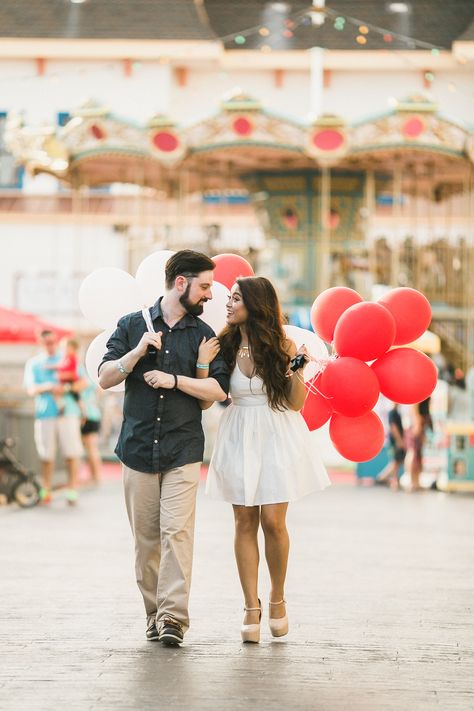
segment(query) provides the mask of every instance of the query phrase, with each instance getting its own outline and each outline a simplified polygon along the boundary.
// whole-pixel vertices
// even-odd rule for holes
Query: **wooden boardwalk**
[[[230,507],[199,496],[192,606],[192,626],[181,649],[170,649],[145,641],[141,601],[134,582],[132,543],[124,510],[120,482],[108,480],[99,490],[84,492],[76,509],[68,509],[60,494],[50,507],[24,511],[11,507],[0,508],[0,606],[0,707],[1,711],[104,710],[117,711],[133,709],[186,710],[310,709],[316,711],[468,711],[474,709],[474,498],[433,492],[412,495],[343,484],[290,506],[289,523],[292,546],[287,592],[291,628],[289,637],[273,641],[265,626],[261,645],[241,645],[239,635],[242,604],[232,550],[233,525]],[[261,564],[261,597],[268,598],[268,576]]]

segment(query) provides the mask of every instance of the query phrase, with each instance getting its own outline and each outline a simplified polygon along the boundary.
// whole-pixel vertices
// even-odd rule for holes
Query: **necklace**
[[[239,350],[238,351],[238,356],[241,358],[250,358],[249,347],[250,346],[240,346]]]

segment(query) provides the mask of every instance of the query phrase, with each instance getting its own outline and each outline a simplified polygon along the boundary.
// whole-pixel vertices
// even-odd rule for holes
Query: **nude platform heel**
[[[288,616],[286,613],[285,616],[281,618],[273,618],[269,615],[269,625],[271,633],[273,637],[279,637],[284,636],[288,633],[289,627]],[[287,600],[283,599],[279,602],[269,602],[270,606],[274,605],[275,606],[280,605],[284,603],[286,607],[286,601]],[[270,609],[271,612],[271,606]]]
[[[259,608],[250,608],[244,607],[244,612],[255,611],[259,611],[259,624],[250,624],[246,625],[244,623],[241,627],[241,636],[243,642],[259,643],[260,639],[260,624],[262,613],[262,608],[261,603],[259,598]]]

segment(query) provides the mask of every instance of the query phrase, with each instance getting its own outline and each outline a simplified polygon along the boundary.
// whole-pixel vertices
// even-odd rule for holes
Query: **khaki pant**
[[[136,580],[143,597],[148,623],[156,617],[157,622],[167,616],[174,618],[187,630],[189,626],[188,604],[191,580],[193,551],[196,495],[200,472],[200,462],[154,474],[144,473],[123,466],[124,489],[127,511],[135,542],[135,558]]]

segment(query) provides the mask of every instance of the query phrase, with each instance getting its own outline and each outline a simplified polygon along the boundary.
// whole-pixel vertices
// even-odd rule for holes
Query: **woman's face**
[[[242,295],[238,284],[233,284],[226,307],[227,313],[226,321],[228,325],[242,325],[247,321],[248,313],[244,303]]]

